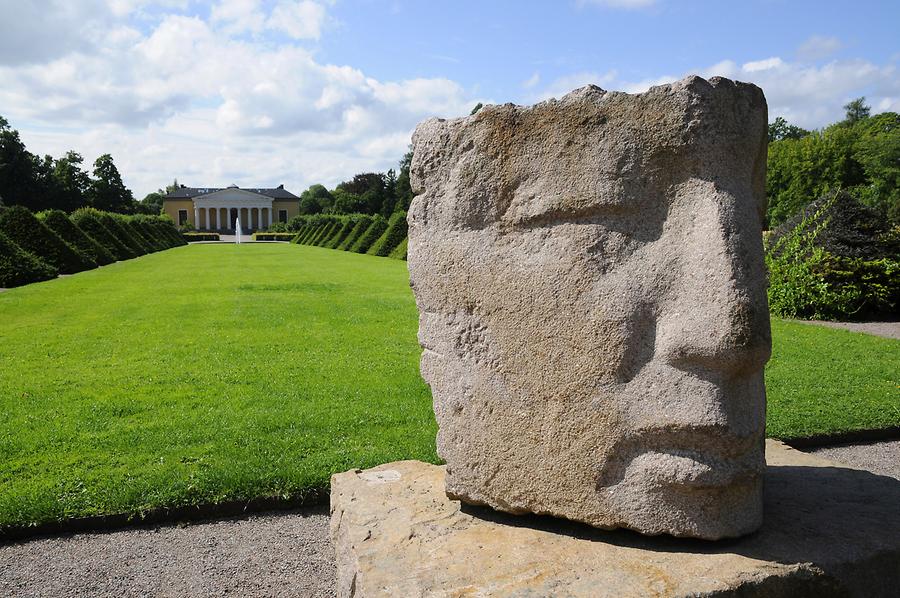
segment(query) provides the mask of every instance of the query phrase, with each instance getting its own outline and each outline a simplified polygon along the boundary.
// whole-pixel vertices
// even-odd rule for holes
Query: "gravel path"
[[[333,595],[335,581],[334,556],[328,534],[328,507],[319,507],[297,511],[257,515],[242,519],[225,520],[184,526],[165,526],[39,539],[0,547],[0,597],[122,597],[155,596],[324,597]]]
[[[181,597],[233,596],[248,597],[324,597],[333,595],[335,580],[334,556],[328,533],[328,510],[325,506],[291,512],[262,514],[243,518],[180,526],[164,526],[38,539],[0,547],[0,597],[129,597],[146,596]],[[900,479],[900,440],[875,443],[826,447],[806,451],[837,462],[848,464]]]
[[[811,449],[804,451],[840,463],[844,463],[876,473],[900,479],[900,440],[861,444],[844,445]]]
[[[900,321],[884,322],[841,322],[810,320],[798,320],[799,322],[858,332],[895,339],[900,339]]]

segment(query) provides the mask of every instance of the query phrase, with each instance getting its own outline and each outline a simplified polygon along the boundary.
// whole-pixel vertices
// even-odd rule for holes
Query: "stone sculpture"
[[[626,527],[645,533],[716,539],[749,533],[761,526],[765,412],[763,370],[771,348],[761,230],[764,207],[767,105],[759,87],[725,79],[692,77],[635,95],[586,87],[531,107],[491,105],[464,119],[424,121],[414,133],[411,178],[416,197],[409,213],[409,270],[420,315],[421,373],[432,389],[438,425],[438,453],[447,462],[446,489],[448,496],[508,512],[549,514],[604,528]]]

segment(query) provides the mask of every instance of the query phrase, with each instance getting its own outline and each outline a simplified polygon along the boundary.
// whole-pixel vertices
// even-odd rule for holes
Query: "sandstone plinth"
[[[681,596],[808,597],[856,596],[873,598],[895,596],[900,583],[900,481],[818,459],[771,441],[767,445],[768,466],[765,478],[765,523],[758,533],[733,541],[715,543],[667,537],[647,537],[625,531],[606,531],[547,517],[506,515],[481,507],[464,506],[444,493],[444,468],[411,461],[386,464],[369,470],[348,472],[332,476],[332,531],[337,553],[339,597],[417,596],[567,596],[574,597]]]
[[[450,497],[512,513],[550,514],[605,528],[626,527],[646,533],[717,539],[751,532],[761,524],[765,399],[763,368],[771,352],[761,232],[764,207],[767,105],[759,87],[727,80],[691,78],[634,95],[587,87],[533,107],[489,106],[464,119],[425,121],[414,132],[411,180],[416,195],[409,213],[409,270],[420,315],[421,373],[431,386],[438,425],[437,451],[447,463],[446,489]]]

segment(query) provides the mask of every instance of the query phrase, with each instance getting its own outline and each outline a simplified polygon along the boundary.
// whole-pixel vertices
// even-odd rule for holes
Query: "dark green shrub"
[[[874,209],[862,204],[847,192],[840,192],[827,195],[809,204],[796,215],[774,230],[767,240],[767,245],[773,248],[779,244],[780,239],[794,230],[805,220],[809,220],[805,226],[810,227],[827,220],[828,225],[821,230],[814,240],[814,244],[832,255],[849,258],[859,258],[865,260],[878,260],[884,258],[896,258],[900,253],[900,237],[891,235],[891,228],[887,221]]]
[[[11,288],[35,282],[52,279],[57,276],[57,270],[33,254],[23,249],[17,244],[0,231],[0,288]]]
[[[27,208],[20,206],[14,206],[0,212],[0,230],[23,249],[40,258],[63,274],[70,274],[98,267],[96,263],[90,257],[67,243],[32,214]]]
[[[312,244],[316,246],[324,246],[327,241],[337,230],[342,224],[337,220],[334,221],[327,223],[323,228],[321,232],[316,238]]]
[[[408,236],[390,253],[388,257],[394,259],[406,260],[407,258]]]
[[[333,244],[336,239],[344,228],[347,222],[347,216],[339,216],[325,237],[320,242],[320,246],[328,248],[333,248]]]
[[[407,221],[405,212],[400,211],[392,214],[385,231],[367,251],[367,254],[386,257],[407,237]]]
[[[69,244],[88,256],[99,265],[106,265],[116,261],[115,256],[85,233],[72,222],[66,214],[60,210],[47,210],[36,215],[44,224]]]
[[[262,233],[253,233],[253,239],[259,241],[278,241],[289,242],[295,235],[295,233],[287,232],[262,232]]]
[[[171,248],[171,241],[164,236],[160,234],[151,222],[146,220],[133,218],[133,223],[141,229],[146,239],[147,238],[153,243],[156,250],[161,251]]]
[[[145,253],[150,253],[160,250],[152,239],[147,237],[145,233],[137,223],[127,217],[122,217],[118,219],[121,225],[132,234],[133,238],[140,244]]]
[[[342,225],[338,231],[332,236],[326,246],[330,248],[335,249],[341,244],[352,231],[359,219],[359,215],[348,215],[344,220]]]
[[[189,232],[185,232],[181,234],[185,240],[189,242],[208,241],[220,241],[220,237],[218,233]]]
[[[134,236],[126,227],[117,215],[101,211],[98,216],[106,227],[125,245],[129,248],[133,255],[138,256],[144,255],[148,251]]]
[[[72,213],[70,217],[75,224],[84,232],[106,249],[118,260],[125,260],[136,257],[132,251],[118,239],[116,235],[106,227],[103,221],[99,218],[100,212],[92,208],[81,208]]]
[[[834,207],[837,202],[843,201],[840,194],[833,194],[816,202],[790,230],[779,230],[770,237],[765,259],[769,274],[768,298],[771,312],[782,317],[825,319],[851,319],[895,314],[900,296],[900,264],[895,257],[867,260],[860,257],[836,255],[825,248],[857,254],[865,249],[867,256],[880,250],[878,246],[865,248],[867,244],[845,242],[856,237],[852,224],[835,219],[842,211]]]
[[[373,221],[373,217],[369,215],[362,215],[359,219],[354,227],[346,237],[336,248],[340,250],[349,250],[364,233],[369,227]]]
[[[379,215],[374,215],[370,225],[351,247],[350,251],[358,253],[365,253],[371,246],[383,233],[387,228],[388,224],[385,218]]]
[[[138,216],[136,217],[146,219],[158,233],[162,237],[170,241],[170,247],[183,246],[187,244],[177,229],[173,221],[167,216]]]

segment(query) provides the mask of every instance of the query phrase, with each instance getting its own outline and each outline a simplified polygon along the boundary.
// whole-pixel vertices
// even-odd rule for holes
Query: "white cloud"
[[[282,31],[294,39],[319,39],[326,14],[325,8],[320,4],[307,0],[301,1],[283,1],[278,3],[273,10],[267,24],[269,28]]]
[[[764,71],[774,69],[783,66],[783,61],[777,57],[773,57],[767,59],[748,62],[742,65],[742,70],[748,73]]]
[[[810,61],[815,61],[829,57],[841,49],[843,45],[838,38],[814,35],[806,40],[798,49],[798,56],[801,60]]]
[[[812,66],[806,63],[785,61],[778,56],[739,64],[726,59],[710,66],[675,75],[667,75],[635,81],[620,78],[615,70],[605,73],[579,72],[556,79],[544,89],[525,98],[527,102],[561,96],[590,82],[608,90],[619,90],[631,93],[643,92],[653,86],[672,82],[693,73],[705,77],[722,76],[759,85],[766,95],[769,108],[770,121],[780,115],[792,123],[807,128],[818,128],[839,120],[843,115],[843,105],[852,99],[864,95],[875,113],[900,109],[900,73],[894,64],[879,65],[863,60],[836,60],[820,66]]]
[[[360,171],[397,167],[416,123],[433,115],[449,117],[466,114],[479,99],[450,79],[426,78],[393,81],[373,79],[354,67],[319,63],[305,48],[295,44],[272,44],[265,31],[276,24],[293,38],[316,39],[328,18],[320,4],[305,2],[279,3],[266,15],[266,4],[245,0],[227,0],[213,6],[209,20],[176,14],[158,16],[143,33],[127,24],[128,20],[105,12],[104,33],[92,46],[80,38],[62,45],[48,56],[0,65],[0,107],[33,153],[59,155],[73,148],[91,162],[102,153],[111,152],[127,183],[139,198],[177,177],[182,183],[200,185],[284,185],[298,193],[316,181],[332,186]],[[138,10],[142,0],[119,0]]]
[[[539,72],[535,71],[526,81],[524,81],[522,85],[527,89],[533,88],[538,85],[541,79]]]

